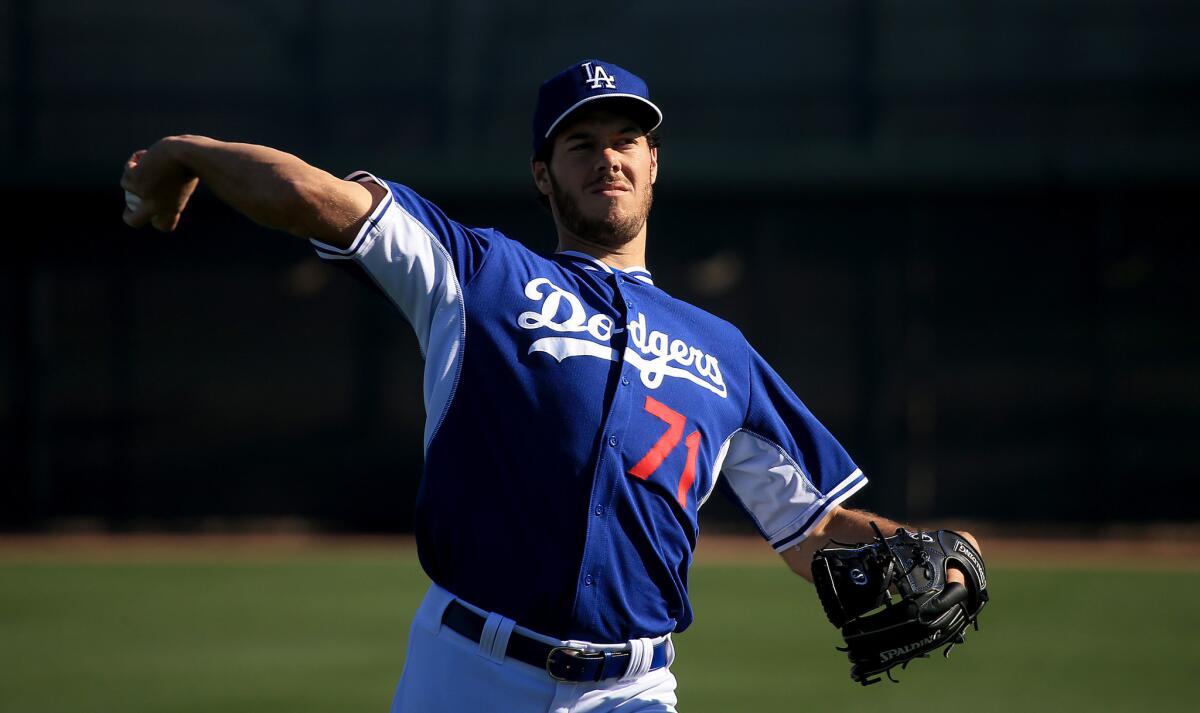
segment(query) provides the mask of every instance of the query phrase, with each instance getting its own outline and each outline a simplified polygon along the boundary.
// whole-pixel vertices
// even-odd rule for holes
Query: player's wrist
[[[172,169],[182,178],[192,178],[198,176],[198,165],[200,161],[200,153],[218,142],[208,137],[197,135],[184,134],[165,137],[158,142],[164,156],[169,162]]]

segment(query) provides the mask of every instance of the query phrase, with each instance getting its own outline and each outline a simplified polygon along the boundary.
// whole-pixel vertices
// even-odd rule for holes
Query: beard
[[[647,185],[640,204],[631,214],[614,214],[611,210],[604,218],[596,218],[585,215],[582,211],[576,198],[560,188],[552,173],[548,173],[553,190],[551,198],[558,216],[564,228],[584,242],[598,245],[609,248],[619,248],[633,240],[639,233],[646,222],[653,200],[653,185]]]

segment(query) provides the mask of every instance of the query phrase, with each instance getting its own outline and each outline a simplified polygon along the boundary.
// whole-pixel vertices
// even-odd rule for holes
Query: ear
[[[658,148],[653,146],[650,150],[650,180],[651,184],[654,184],[657,178],[658,168]]]
[[[548,164],[543,161],[531,160],[531,171],[534,182],[540,193],[549,197],[553,192],[553,188],[550,177]]]

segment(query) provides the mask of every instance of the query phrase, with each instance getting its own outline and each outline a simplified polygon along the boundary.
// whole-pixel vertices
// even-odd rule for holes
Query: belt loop
[[[641,638],[628,641],[630,658],[628,666],[619,681],[623,683],[634,680],[646,674],[651,669],[654,649],[653,641],[649,638]]]
[[[496,633],[492,648],[492,658],[500,664],[504,661],[508,647],[509,641],[515,625],[515,621],[508,618],[502,618]]]
[[[480,636],[478,654],[497,663],[503,663],[505,656],[510,636],[515,625],[514,621],[496,613],[489,613]]]

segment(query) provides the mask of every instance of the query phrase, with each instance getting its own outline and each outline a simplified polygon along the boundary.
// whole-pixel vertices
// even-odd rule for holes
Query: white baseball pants
[[[651,672],[631,670],[624,677],[593,683],[558,682],[544,670],[504,656],[509,636],[513,630],[552,645],[570,645],[599,650],[613,647],[554,640],[518,626],[510,619],[488,613],[461,602],[489,619],[482,640],[489,644],[474,642],[441,624],[443,612],[455,596],[433,584],[417,612],[412,625],[404,669],[391,708],[391,713],[603,713],[614,710],[623,713],[676,713],[675,678],[668,666]],[[659,640],[628,641],[625,647],[641,647],[644,655],[634,656],[649,665],[648,648]]]

